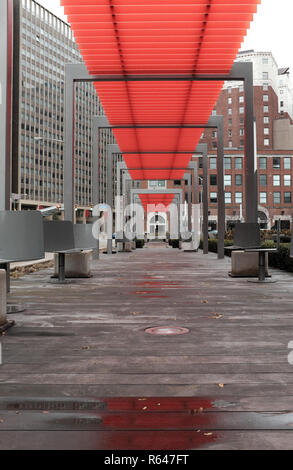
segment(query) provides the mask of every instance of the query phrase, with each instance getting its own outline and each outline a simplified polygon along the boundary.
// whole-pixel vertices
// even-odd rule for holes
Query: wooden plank
[[[204,433],[180,431],[171,432],[159,431],[137,431],[133,432],[129,431],[118,432],[80,431],[34,431],[8,431],[0,432],[0,450],[7,450],[91,450],[169,450],[232,450],[292,450],[292,442],[293,436],[292,431],[224,431],[213,433]]]
[[[86,431],[92,430],[101,431],[121,431],[125,430],[156,431],[193,431],[197,430],[213,432],[227,430],[233,431],[244,430],[285,430],[291,430],[293,435],[292,425],[293,421],[293,412],[284,413],[228,412],[199,412],[195,409],[194,413],[186,412],[150,412],[144,411],[111,413],[101,410],[93,412],[89,411],[65,411],[61,412],[47,411],[25,411],[17,412],[1,411],[0,426],[0,431],[23,431],[36,430],[53,431],[64,430],[69,431],[73,430]]]
[[[223,384],[227,387],[231,384],[293,384],[293,374],[274,374],[270,373],[264,374],[172,374],[133,374],[129,373],[123,374],[116,374],[112,373],[106,374],[81,374],[26,374],[2,373],[0,377],[0,384],[30,384],[34,383],[43,384],[80,384],[89,385],[94,384],[121,385],[125,384],[138,385],[142,384],[149,385],[164,384],[168,385],[172,384],[177,385],[183,384],[188,385],[214,384],[216,385]]]

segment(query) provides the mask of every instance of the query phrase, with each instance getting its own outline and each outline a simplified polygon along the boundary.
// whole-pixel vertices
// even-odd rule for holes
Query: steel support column
[[[208,192],[208,159],[207,157],[208,153],[208,149],[207,144],[200,144],[197,149],[201,151],[203,159],[203,200],[202,198],[203,206],[203,250],[204,254],[209,254],[208,243],[208,225],[209,215]]]
[[[10,210],[11,189],[12,143],[12,100],[13,66],[13,0],[1,0],[0,3],[0,83],[0,210]],[[6,277],[6,284],[7,292],[10,292],[10,265],[5,263]]]
[[[214,125],[217,130],[218,147],[217,152],[217,171],[218,179],[217,183],[218,187],[218,259],[224,259],[225,255],[225,249],[224,245],[226,226],[225,196],[224,175],[224,148],[223,125],[223,116],[216,116],[211,118],[209,122],[214,124]]]
[[[1,0],[0,5],[0,61],[1,65],[0,70],[0,210],[10,210],[11,186],[11,151],[12,129],[12,85],[13,63],[13,4],[11,0]]]
[[[117,154],[121,152],[120,151],[118,144],[109,144],[107,147],[107,202],[106,200],[107,205],[111,207],[111,208],[113,212],[113,154]],[[112,251],[113,240],[111,236],[111,240],[107,239],[107,252],[108,254],[112,254],[113,250]],[[111,228],[111,234],[113,234],[113,225]]]

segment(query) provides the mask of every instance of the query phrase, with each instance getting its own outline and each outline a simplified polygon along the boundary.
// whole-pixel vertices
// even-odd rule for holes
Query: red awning
[[[61,0],[90,75],[117,75],[125,77],[124,82],[98,82],[95,86],[106,114],[111,125],[180,125],[207,123],[222,88],[223,82],[205,81],[126,81],[130,75],[205,74],[228,74],[256,11],[259,0]],[[141,168],[141,171],[130,171],[133,178],[146,179],[181,179],[186,171],[171,169],[187,166],[204,129],[178,129],[121,129],[113,131],[122,152],[126,152],[125,159],[128,168]],[[184,155],[178,152],[191,152]]]

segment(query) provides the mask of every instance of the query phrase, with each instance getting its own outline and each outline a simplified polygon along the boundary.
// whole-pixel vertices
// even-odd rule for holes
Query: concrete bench
[[[88,255],[89,250],[94,250],[97,246],[97,240],[93,237],[92,230],[92,225],[73,225],[73,223],[69,221],[44,221],[44,229],[45,251],[49,253],[53,253],[58,254],[58,283],[66,283],[66,277],[71,277],[70,271],[74,270],[74,277],[78,278],[83,277],[90,277],[90,266],[92,257]],[[77,268],[79,264],[81,269]],[[85,262],[87,266],[83,266]],[[81,263],[81,258],[83,259]]]
[[[5,269],[6,273],[5,285],[6,291],[9,284],[9,264],[15,262],[21,262],[38,260],[45,258],[44,245],[43,220],[40,212],[34,211],[25,211],[21,212],[11,211],[0,211],[0,268]],[[1,293],[3,289],[3,271],[1,277]],[[6,307],[5,310],[9,310],[5,300]],[[2,324],[3,322],[3,311],[2,313]]]

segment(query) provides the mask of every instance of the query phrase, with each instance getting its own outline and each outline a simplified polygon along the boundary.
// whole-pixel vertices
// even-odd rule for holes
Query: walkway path
[[[48,283],[51,271],[42,271],[11,282],[14,300],[21,300],[28,306],[25,313],[12,316],[18,323],[3,339],[3,364],[0,368],[0,449],[64,449],[174,448],[179,449],[282,449],[293,449],[293,375],[293,367],[288,362],[288,343],[293,340],[292,275],[274,271],[278,284],[259,285],[247,283],[245,279],[228,278],[229,260],[217,261],[216,256],[181,252],[156,243],[130,254],[106,255],[94,264],[93,278],[75,281],[70,285],[60,287]],[[144,329],[155,326],[179,326],[191,329],[188,335],[165,337],[146,334]]]

